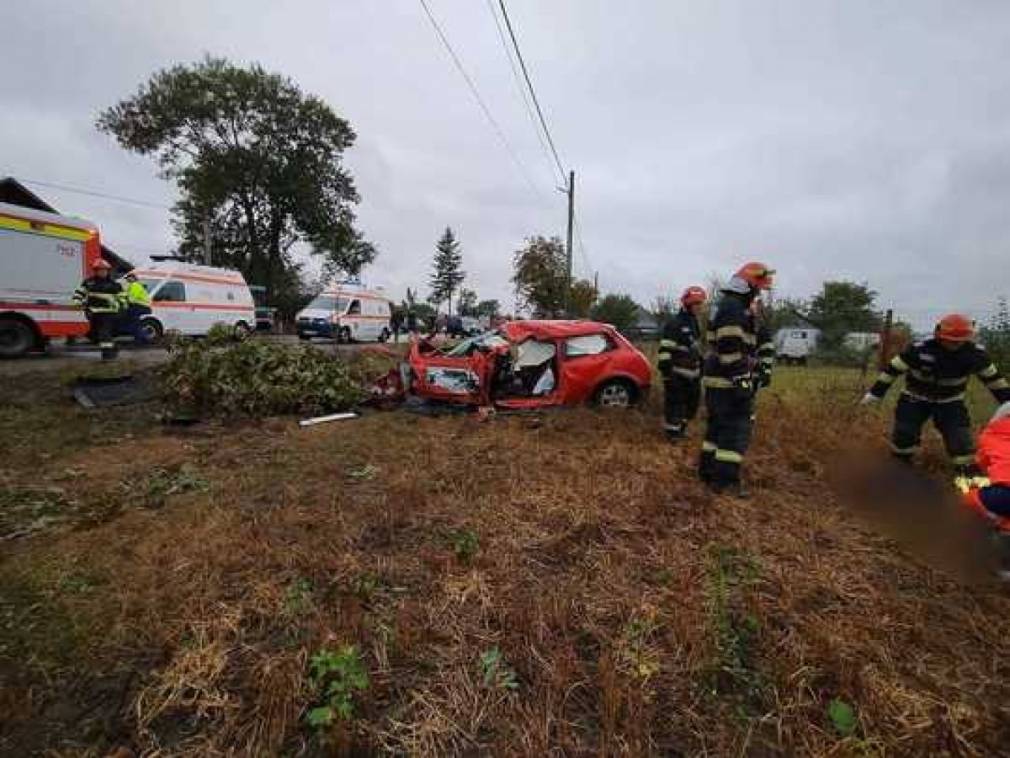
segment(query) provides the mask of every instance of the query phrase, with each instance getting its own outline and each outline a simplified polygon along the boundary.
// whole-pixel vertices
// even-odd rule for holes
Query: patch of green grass
[[[125,494],[138,505],[150,508],[161,508],[169,497],[189,492],[203,492],[208,490],[210,486],[209,482],[197,472],[196,468],[188,463],[172,468],[157,467],[150,470],[142,480],[135,484],[128,481],[121,484]]]
[[[747,610],[747,596],[760,576],[758,567],[753,558],[728,546],[712,544],[708,552],[707,604],[714,654],[707,676],[713,694],[727,696],[737,701],[742,715],[751,715],[759,711],[767,686],[764,676],[758,668],[756,659],[760,624],[759,620]]]
[[[464,564],[470,564],[480,549],[479,537],[475,531],[468,529],[455,531],[451,536],[451,541],[457,560]]]
[[[7,540],[28,536],[68,519],[72,516],[77,504],[62,487],[8,487],[0,490],[0,539]]]

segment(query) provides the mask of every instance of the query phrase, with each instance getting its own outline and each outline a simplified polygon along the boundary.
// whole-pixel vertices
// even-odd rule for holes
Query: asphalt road
[[[0,377],[19,376],[40,372],[59,372],[102,362],[98,347],[87,344],[67,346],[61,342],[53,342],[45,353],[34,353],[22,358],[10,360],[0,360]],[[157,365],[167,360],[168,352],[161,347],[136,347],[123,343],[117,359],[133,366],[148,366]],[[349,345],[337,344],[331,340],[313,340],[312,345],[320,349],[337,353],[352,352],[376,343],[362,343]],[[257,335],[252,339],[262,339],[292,344],[296,344],[299,340],[293,335]]]

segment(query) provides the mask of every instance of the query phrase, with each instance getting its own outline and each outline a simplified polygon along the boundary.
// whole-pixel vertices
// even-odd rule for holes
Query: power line
[[[494,0],[487,0],[487,6],[497,29],[499,40],[507,60],[526,112],[548,164],[552,161],[550,148],[539,125],[526,87],[523,83],[514,55],[511,51],[502,25],[495,8]],[[563,174],[560,181],[565,182]],[[553,174],[553,164],[550,170]]]
[[[60,184],[29,179],[20,179],[22,182],[67,192],[96,197],[139,206],[161,209],[170,210],[170,206],[152,201],[140,200],[106,193],[93,190],[84,189]]]
[[[542,127],[562,179],[567,175],[559,157],[552,137],[546,122],[526,65],[519,47],[514,30],[507,11],[504,0],[499,0],[499,5],[515,51],[539,118]]]
[[[540,201],[545,201],[532,179],[528,171],[509,142],[504,132],[481,96],[473,80],[466,70],[431,11],[426,0],[419,0],[437,36],[451,57],[455,66],[465,81],[471,93],[496,133],[498,137],[527,182]]]

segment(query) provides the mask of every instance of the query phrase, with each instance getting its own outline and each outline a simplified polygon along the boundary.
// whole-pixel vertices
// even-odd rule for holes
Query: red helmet
[[[696,286],[690,286],[683,291],[680,300],[682,306],[686,308],[696,304],[702,304],[706,302],[707,298],[707,293],[702,287]]]
[[[739,278],[746,282],[752,289],[761,290],[766,290],[771,288],[775,271],[764,264],[759,262],[748,262],[737,271],[734,276]]]
[[[966,315],[954,313],[946,315],[940,319],[935,330],[935,334],[936,338],[946,341],[953,342],[966,342],[971,341],[974,337],[974,326],[972,321]]]
[[[112,266],[109,262],[102,258],[98,258],[92,263],[92,268],[96,270],[101,269],[111,270]]]

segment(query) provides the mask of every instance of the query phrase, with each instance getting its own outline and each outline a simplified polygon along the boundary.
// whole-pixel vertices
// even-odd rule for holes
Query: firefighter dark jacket
[[[658,369],[664,377],[675,375],[690,379],[699,379],[701,374],[702,353],[700,340],[701,334],[698,319],[688,310],[682,309],[672,318],[668,318],[664,326],[658,354]]]
[[[899,376],[906,375],[904,394],[918,400],[943,403],[960,401],[964,399],[969,378],[975,374],[991,392],[1000,403],[1010,401],[1010,386],[982,347],[970,342],[964,344],[956,350],[947,350],[935,338],[911,345],[895,357],[879,376],[869,392],[881,399]]]
[[[758,326],[751,307],[752,297],[728,292],[723,295],[714,314],[709,323],[706,336],[709,352],[704,368],[704,385],[709,388],[727,388],[735,386],[742,381],[749,382],[756,372],[767,377],[770,373],[774,357],[774,345],[768,331]]]

